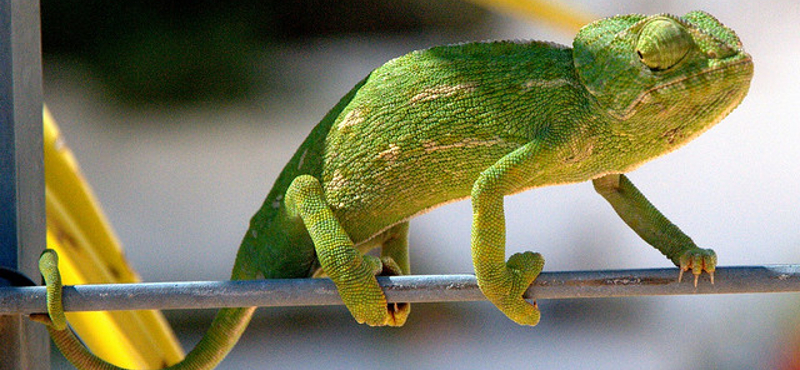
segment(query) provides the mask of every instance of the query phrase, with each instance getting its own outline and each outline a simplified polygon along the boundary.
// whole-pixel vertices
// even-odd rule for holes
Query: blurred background
[[[227,280],[241,236],[286,161],[314,125],[356,82],[385,61],[416,49],[457,42],[488,39],[538,39],[570,44],[575,32],[551,22],[498,13],[456,0],[414,0],[180,1],[42,0],[45,99],[126,249],[130,261],[146,281]],[[221,369],[387,368],[483,368],[706,369],[788,369],[791,355],[799,356],[800,298],[797,294],[740,295],[541,301],[542,323],[534,328],[518,327],[488,303],[417,304],[405,328],[372,328],[356,324],[344,307],[261,309]],[[697,9],[707,10],[736,31],[755,61],[755,76],[746,101],[722,123],[681,150],[643,166],[629,176],[645,195],[699,244],[717,250],[720,266],[800,262],[800,127],[797,123],[800,94],[800,2],[772,1],[737,3],[722,1],[563,1],[569,7],[599,18],[623,13],[684,13]],[[506,198],[509,253],[531,249],[545,254],[548,270],[666,267],[671,264],[629,230],[587,183],[536,190]],[[470,204],[460,201],[411,221],[411,264],[416,274],[472,273],[469,250]],[[202,336],[215,311],[166,311],[187,351]],[[54,351],[54,368],[69,368]]]

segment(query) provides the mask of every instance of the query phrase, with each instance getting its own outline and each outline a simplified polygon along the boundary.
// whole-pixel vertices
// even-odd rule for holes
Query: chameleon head
[[[646,156],[665,154],[691,140],[718,122],[737,106],[746,95],[753,72],[752,58],[743,51],[740,40],[733,31],[705,12],[695,11],[680,17],[665,15],[646,16],[636,15],[618,16],[597,21],[582,28],[574,43],[574,63],[579,79],[596,101],[613,119],[615,127],[610,129],[630,138],[637,137],[645,141],[641,147],[654,150]]]

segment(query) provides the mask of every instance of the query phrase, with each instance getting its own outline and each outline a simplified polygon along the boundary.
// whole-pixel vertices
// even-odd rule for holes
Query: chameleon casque
[[[485,296],[514,322],[535,326],[540,316],[537,307],[521,297],[543,268],[544,260],[537,252],[518,253],[505,260],[504,196],[539,187],[592,180],[596,189],[632,229],[684,271],[691,270],[695,278],[707,271],[712,281],[717,257],[711,249],[702,249],[670,222],[621,174],[680,147],[722,120],[746,96],[754,67],[735,33],[707,13],[696,11],[680,17],[669,15],[624,15],[599,20],[581,28],[571,48],[547,42],[480,42],[437,47],[413,52],[385,63],[352,88],[312,131],[282,171],[244,236],[233,268],[232,279],[331,277],[356,321],[370,325],[402,326],[410,310],[409,304],[388,304],[374,275],[410,274],[407,246],[409,219],[443,204],[471,197],[473,213],[471,248],[477,281]],[[175,369],[205,369],[215,367],[231,349],[247,325],[256,307],[221,309],[206,335]],[[41,269],[47,282],[51,308],[49,331],[64,355],[79,368],[114,369],[84,348],[67,327],[60,305],[60,285],[54,252],[44,252]],[[367,250],[380,247],[380,257],[364,254]]]

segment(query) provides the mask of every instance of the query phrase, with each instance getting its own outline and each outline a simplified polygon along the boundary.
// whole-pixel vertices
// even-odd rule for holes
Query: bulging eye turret
[[[636,51],[641,61],[650,69],[656,71],[661,71],[669,69],[677,64],[686,56],[693,46],[693,40],[682,25],[671,19],[667,18],[657,18],[644,25],[639,35],[636,46]]]

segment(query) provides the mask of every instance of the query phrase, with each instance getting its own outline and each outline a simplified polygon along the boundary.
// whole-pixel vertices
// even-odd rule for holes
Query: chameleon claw
[[[701,274],[694,274],[693,272],[694,277],[693,282],[695,289],[698,285],[699,278]],[[681,283],[684,273],[684,271],[689,270],[687,269],[679,269],[678,283]],[[711,284],[714,285],[715,283],[714,275],[714,271],[710,271],[708,272]]]
[[[689,250],[680,257],[679,264],[679,272],[678,283],[682,282],[684,272],[691,270],[694,276],[693,283],[695,288],[697,288],[700,275],[704,272],[708,273],[712,284],[714,284],[714,273],[716,265],[716,255],[713,250],[696,248],[698,249]]]

